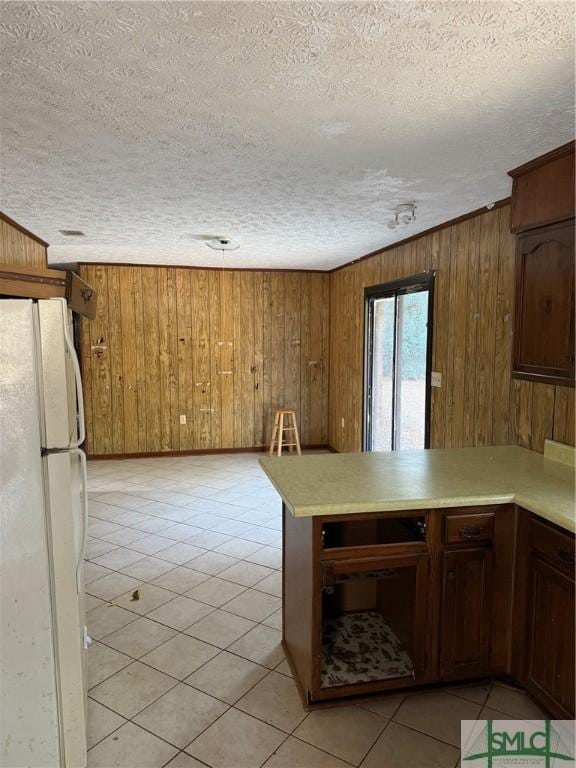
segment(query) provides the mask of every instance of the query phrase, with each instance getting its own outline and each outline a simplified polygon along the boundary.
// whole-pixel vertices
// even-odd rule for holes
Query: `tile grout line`
[[[225,553],[216,552],[214,549],[208,549],[195,545],[187,544],[186,540],[181,541],[173,540],[169,540],[173,543],[153,553],[143,553],[130,547],[130,545],[114,545],[115,549],[110,550],[109,552],[98,555],[94,558],[91,557],[84,559],[88,562],[102,568],[119,573],[130,576],[119,569],[115,569],[97,562],[97,560],[120,549],[127,549],[141,555],[141,557],[124,567],[128,567],[134,565],[141,560],[151,557],[161,560],[167,563],[173,563],[175,567],[189,567],[188,564],[209,553],[219,554],[224,555]],[[205,550],[200,554],[195,556],[181,563],[175,563],[169,560],[163,560],[161,554],[165,549],[169,549],[178,544],[185,544],[196,548]],[[254,565],[267,568],[272,572],[264,576],[251,587],[253,587],[269,576],[273,575],[273,571],[278,571],[282,569],[271,566],[266,566],[246,559],[246,557],[250,557],[265,548],[282,550],[269,544],[265,544],[260,546],[258,550],[243,558],[233,558],[235,556],[225,555],[238,561],[231,566],[227,566],[217,573],[208,573],[204,571],[198,571],[204,573],[208,576],[223,578],[221,574],[228,569],[240,562],[244,562],[249,565]],[[91,538],[100,541],[109,542],[96,536],[91,536]],[[98,577],[90,581],[87,585],[103,577]],[[229,579],[223,579],[237,584],[240,582],[234,582]],[[241,541],[249,541],[246,539],[241,539]],[[156,579],[165,574],[160,574]],[[197,569],[189,568],[192,571]],[[249,543],[259,543],[251,541]],[[246,586],[241,583],[240,586]],[[236,537],[229,537],[232,539]]]
[[[185,563],[172,564],[175,566],[164,573],[155,577],[150,581],[140,579],[142,586],[146,584],[170,591],[177,595],[190,597],[186,594],[196,587],[192,587],[184,593],[177,592],[169,587],[164,587],[154,583],[157,580],[179,568],[184,567],[191,571],[199,573],[207,577],[204,581],[207,581],[212,578],[219,578],[228,583],[233,584],[244,588],[242,593],[240,593],[222,605],[224,605],[242,594],[249,589],[254,589],[262,594],[281,599],[281,597],[272,593],[257,589],[258,584],[276,573],[281,573],[281,568],[274,568],[267,566],[262,566],[270,569],[271,573],[264,575],[261,579],[251,586],[247,586],[238,582],[231,581],[230,579],[225,579],[221,576],[221,572],[215,574],[207,573],[203,571],[197,571],[187,565],[193,563],[196,558],[193,558]],[[110,575],[110,572],[104,576],[100,576],[87,582],[85,586],[85,592],[91,596],[116,605],[113,601],[118,599],[132,590],[128,590],[117,595],[111,598],[103,598],[89,591],[90,585]],[[116,574],[137,580],[137,578],[120,570],[101,565],[90,559],[84,561],[105,568],[111,572]],[[149,557],[155,557],[155,555],[144,555],[139,559],[128,565],[133,565]],[[241,562],[250,565],[260,565],[244,559],[238,559],[236,564]],[[161,556],[154,558],[166,563],[172,563],[172,561],[162,560]],[[129,549],[129,547],[119,545],[118,549]],[[214,550],[206,550],[204,555]],[[200,602],[204,602],[196,598],[191,598]],[[204,582],[200,582],[197,586],[199,586]],[[203,604],[210,605],[208,602]],[[138,590],[138,587],[133,588]],[[201,557],[202,555],[196,556]]]
[[[149,504],[162,503],[177,509],[190,509],[190,505],[197,502],[209,502],[224,506],[233,507],[243,506],[233,503],[219,500],[215,501],[210,497],[201,497],[189,496],[193,500],[186,504],[179,504],[172,502],[163,501],[158,499],[150,499],[131,493],[124,494],[145,501],[148,503],[136,508],[127,507],[124,505],[113,503],[115,502],[102,501],[98,498],[89,499],[95,502],[105,505],[121,509],[125,512],[136,512],[143,515],[155,517],[159,517],[162,519],[170,519],[150,512],[141,512],[140,510],[144,508]],[[253,507],[245,507],[246,512],[257,510],[266,504],[276,501],[276,497],[280,498],[276,491],[275,496]],[[205,511],[197,511],[196,515],[207,514],[214,514],[219,515],[213,510],[207,510]],[[89,497],[92,492],[89,489]],[[107,518],[98,518],[105,520]],[[237,519],[235,518],[226,518],[229,519]]]
[[[272,627],[270,627],[261,623],[255,623],[255,626],[250,628],[224,648],[220,647],[208,642],[187,634],[184,630],[177,630],[168,625],[162,624],[168,628],[174,630],[175,634],[171,637],[163,641],[158,645],[148,651],[140,657],[135,657],[128,653],[120,650],[106,643],[105,639],[116,632],[121,630],[125,627],[130,626],[136,622],[139,618],[148,618],[144,615],[137,615],[138,618],[121,627],[105,636],[105,637],[95,641],[106,647],[119,653],[131,659],[131,663],[127,664],[122,668],[90,688],[89,690],[91,690],[112,677],[116,674],[129,666],[134,662],[140,662],[146,666],[181,682],[185,683],[191,687],[195,687],[187,683],[185,679],[174,678],[171,674],[158,669],[147,662],[143,661],[144,656],[151,652],[160,648],[164,645],[172,640],[179,635],[181,635],[205,644],[218,651],[216,655],[204,662],[186,676],[188,677],[201,669],[207,664],[223,652],[226,652],[255,664],[268,672],[276,671],[276,667],[272,668],[267,667],[264,665],[242,656],[234,651],[229,650],[230,646],[237,642],[255,629],[260,626],[264,626],[268,629],[279,631]],[[188,629],[204,619],[199,619],[198,622],[194,622]],[[276,666],[279,666],[284,660],[283,658]],[[219,698],[209,693],[214,698]],[[210,614],[202,618],[207,618]],[[228,614],[233,616],[236,614]],[[162,622],[155,622],[160,624]],[[148,619],[154,621],[156,620]],[[290,676],[284,675],[286,677]]]

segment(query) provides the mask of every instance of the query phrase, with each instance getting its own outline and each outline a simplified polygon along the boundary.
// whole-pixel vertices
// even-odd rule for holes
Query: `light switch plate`
[[[186,415],[182,414],[180,416],[180,425],[186,425],[187,421],[187,419]]]
[[[432,371],[431,376],[431,386],[440,388],[442,385],[442,373],[440,372]]]

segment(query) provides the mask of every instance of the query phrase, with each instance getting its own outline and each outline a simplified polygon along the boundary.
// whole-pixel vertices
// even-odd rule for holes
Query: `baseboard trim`
[[[238,453],[264,453],[269,450],[269,446],[258,446],[260,447],[230,448],[200,449],[179,451],[145,452],[133,453],[95,454],[87,453],[87,459],[92,461],[109,460],[121,460],[145,458],[174,457],[201,455],[212,455]],[[334,453],[334,450],[327,444],[319,445],[303,445],[301,450],[328,450]]]

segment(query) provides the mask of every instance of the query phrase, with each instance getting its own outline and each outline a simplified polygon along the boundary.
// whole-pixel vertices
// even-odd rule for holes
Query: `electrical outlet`
[[[187,418],[185,414],[181,414],[180,417],[180,425],[186,425],[187,421]]]
[[[432,371],[431,374],[431,386],[434,387],[441,388],[442,384],[442,373],[440,372]]]

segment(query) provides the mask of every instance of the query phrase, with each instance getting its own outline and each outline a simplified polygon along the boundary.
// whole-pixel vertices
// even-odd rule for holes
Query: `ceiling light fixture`
[[[396,208],[393,219],[388,222],[388,228],[394,229],[401,225],[406,226],[412,223],[416,220],[416,203],[405,203],[403,204],[399,204]]]
[[[211,248],[215,250],[228,251],[233,251],[239,249],[239,244],[234,242],[228,238],[224,237],[220,237],[205,241],[206,245]]]

